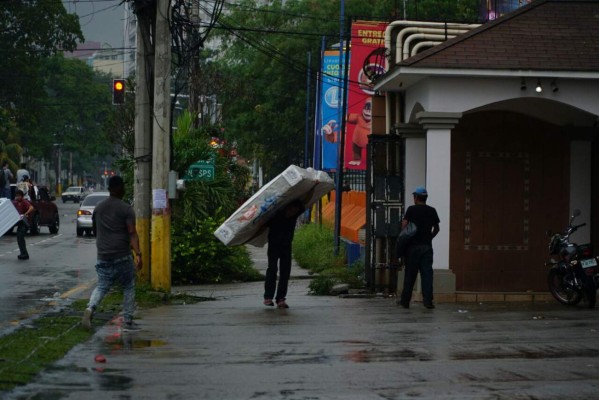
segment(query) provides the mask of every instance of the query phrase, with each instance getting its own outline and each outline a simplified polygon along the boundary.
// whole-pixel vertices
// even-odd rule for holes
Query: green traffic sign
[[[189,180],[213,180],[215,176],[215,167],[213,161],[200,160],[189,166],[187,173],[183,178]]]

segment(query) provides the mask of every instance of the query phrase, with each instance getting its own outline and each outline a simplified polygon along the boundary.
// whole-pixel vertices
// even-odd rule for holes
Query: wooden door
[[[568,220],[569,186],[569,142],[561,135],[559,127],[519,114],[493,111],[465,115],[452,134],[451,210],[450,223],[451,236],[450,249],[450,267],[456,275],[456,288],[460,291],[546,291],[547,268],[543,263],[548,259],[546,230],[562,230]]]

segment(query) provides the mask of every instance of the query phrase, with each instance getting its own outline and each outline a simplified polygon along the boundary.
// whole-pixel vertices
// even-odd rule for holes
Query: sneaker
[[[89,308],[86,308],[83,314],[82,321],[82,326],[86,329],[90,330],[92,326],[91,327],[91,323],[93,316],[93,310]]]
[[[428,303],[424,304],[424,307],[428,309],[434,309],[435,307],[435,305],[431,303]]]
[[[132,332],[141,330],[141,327],[136,323],[132,321],[124,323],[123,322],[122,329],[125,332]]]
[[[274,303],[272,299],[264,299],[263,304],[266,306],[274,306]]]
[[[277,308],[282,309],[288,309],[289,307],[289,305],[284,301],[286,300],[280,300],[278,301],[277,302]]]
[[[17,259],[18,258],[20,260],[27,260],[29,259],[29,255],[27,254],[23,254],[25,255],[18,255]]]

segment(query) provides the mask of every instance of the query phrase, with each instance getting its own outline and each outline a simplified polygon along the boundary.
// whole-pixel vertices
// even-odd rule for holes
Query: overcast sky
[[[79,16],[81,28],[86,41],[96,41],[104,43],[108,43],[113,47],[123,47],[124,7],[122,0],[63,0],[64,5],[68,13],[75,13]]]

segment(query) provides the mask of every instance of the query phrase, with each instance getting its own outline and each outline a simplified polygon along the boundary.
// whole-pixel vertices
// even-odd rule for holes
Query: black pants
[[[266,299],[285,300],[288,288],[288,281],[290,276],[292,255],[291,250],[291,245],[287,246],[283,245],[272,245],[268,244],[268,266],[265,279],[265,289],[264,298]],[[279,280],[277,286],[277,272],[279,272]],[[276,298],[275,295],[275,289],[276,291]]]
[[[432,304],[433,300],[433,271],[432,267],[433,261],[433,250],[431,246],[425,245],[410,246],[407,251],[403,289],[400,300],[402,304],[409,304],[418,273],[420,272],[421,278],[423,301],[426,304]]]
[[[25,236],[28,230],[28,225],[27,223],[23,221],[19,221],[17,225],[17,229],[16,233],[17,237],[17,243],[20,251],[20,255],[28,255],[27,249],[26,247]]]

